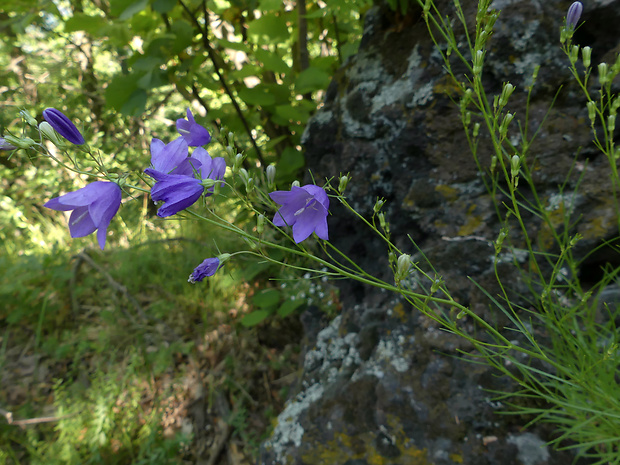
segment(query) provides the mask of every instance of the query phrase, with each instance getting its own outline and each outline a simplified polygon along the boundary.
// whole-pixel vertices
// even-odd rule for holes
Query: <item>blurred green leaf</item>
[[[65,32],[73,32],[82,30],[94,36],[98,36],[98,33],[107,22],[105,18],[100,16],[91,16],[77,11],[73,16],[65,22]]]
[[[173,9],[177,3],[177,0],[154,0],[151,6],[153,10],[159,13],[167,13]]]
[[[272,314],[273,314],[273,310],[258,310],[250,313],[244,316],[241,321],[241,324],[246,327],[250,327],[255,326],[263,321]]]
[[[312,66],[298,74],[295,84],[295,89],[298,94],[303,94],[323,89],[326,89],[330,81],[330,76],[323,70],[313,66]]]
[[[120,20],[124,20],[129,19],[133,16],[146,8],[148,4],[148,0],[138,0],[125,8],[122,12],[119,17]]]
[[[265,289],[256,294],[252,299],[252,303],[256,306],[262,308],[269,307],[273,307],[277,305],[280,301],[281,297],[281,293],[276,289],[270,288],[272,289]]]
[[[305,303],[302,299],[291,300],[293,299],[288,299],[283,303],[277,311],[277,314],[282,317],[285,317],[291,314],[301,306]]]
[[[263,65],[265,69],[278,73],[286,73],[290,71],[290,68],[278,54],[275,50],[274,52],[260,48],[257,48],[254,52],[256,57]]]
[[[281,16],[277,16],[269,13],[261,17],[250,22],[248,26],[247,33],[253,40],[260,44],[275,44],[283,42],[291,38],[289,32],[285,19]]]
[[[258,86],[257,87],[242,90],[238,92],[239,97],[247,104],[252,105],[257,105],[264,106],[273,105],[275,102],[275,97],[267,90]]]

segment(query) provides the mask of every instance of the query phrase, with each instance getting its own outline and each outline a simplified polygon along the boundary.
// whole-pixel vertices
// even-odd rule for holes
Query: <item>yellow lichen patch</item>
[[[473,215],[473,212],[476,208],[476,204],[472,204],[468,210],[466,223],[460,227],[458,232],[458,236],[465,236],[469,235],[473,233],[482,225],[483,221],[481,216]]]
[[[454,201],[458,199],[460,193],[458,189],[455,188],[448,185],[442,184],[438,184],[440,185],[435,186],[435,190],[443,196],[446,200],[450,201]]]
[[[452,77],[447,75],[442,78],[437,80],[433,88],[433,93],[438,94],[445,94],[450,96],[455,97],[462,95],[461,89]]]
[[[344,463],[348,460],[357,459],[363,459],[370,465],[431,465],[427,458],[427,450],[415,447],[411,440],[406,436],[397,416],[388,415],[387,431],[400,453],[399,457],[384,457],[376,447],[377,434],[373,432],[365,432],[354,436],[343,433],[334,433],[334,439],[325,443],[315,442],[313,450],[302,455],[302,461],[309,463],[322,463],[331,464]]]
[[[406,319],[406,314],[403,303],[398,303],[394,306],[393,310],[393,314],[397,317],[402,321],[404,322]]]

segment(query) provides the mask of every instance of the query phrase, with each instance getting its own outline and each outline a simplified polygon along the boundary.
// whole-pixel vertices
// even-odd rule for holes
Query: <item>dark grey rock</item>
[[[460,353],[473,350],[468,343],[441,330],[434,322],[407,307],[394,296],[350,282],[340,283],[343,312],[318,334],[313,326],[303,362],[304,372],[297,391],[280,415],[273,436],[263,444],[259,464],[317,464],[556,465],[573,462],[573,454],[544,446],[554,435],[547,425],[524,428],[532,417],[497,415],[507,408],[488,392],[512,390],[511,383],[485,367],[460,360]],[[443,63],[430,40],[418,6],[411,6],[406,16],[395,14],[381,3],[368,12],[360,52],[343,66],[328,89],[324,107],[310,120],[303,138],[309,166],[316,180],[350,172],[352,179],[346,195],[360,213],[370,216],[377,197],[387,199],[385,209],[397,247],[415,255],[409,234],[444,279],[455,298],[501,328],[505,323],[472,279],[493,295],[498,293],[492,263],[500,223],[482,174],[473,162],[465,140],[458,110],[447,94],[454,91],[442,68]],[[535,65],[542,65],[530,104],[529,130],[532,134],[547,115],[530,157],[535,157],[535,179],[538,195],[550,211],[558,211],[558,228],[562,210],[570,207],[581,220],[575,230],[585,237],[574,252],[581,257],[615,233],[618,218],[611,207],[612,188],[607,181],[608,162],[592,146],[584,100],[571,79],[567,61],[559,47],[559,30],[570,1],[496,0],[492,7],[503,9],[489,48],[484,79],[486,89],[498,95],[505,80],[517,87],[509,106],[520,118],[525,115],[527,92]],[[390,280],[386,247],[333,201],[329,220],[330,236],[337,247],[380,276]],[[614,61],[620,3],[600,0],[587,3],[575,42],[594,47],[593,60]],[[553,247],[549,228],[531,214],[526,218],[530,237],[544,249]],[[519,272],[505,255],[499,270],[516,297],[526,291]],[[591,256],[579,271],[586,277],[604,262],[620,263],[620,257],[609,248],[605,254]],[[481,166],[490,167],[491,150],[483,138],[479,152]],[[437,1],[444,13],[452,14],[451,1]],[[471,17],[477,2],[463,2],[466,14]],[[570,194],[581,176],[579,194],[573,199]],[[551,102],[560,86],[564,87],[551,110]],[[523,198],[532,200],[532,193],[522,187]],[[558,186],[568,178],[567,187],[562,195]],[[513,127],[513,143],[519,144]]]

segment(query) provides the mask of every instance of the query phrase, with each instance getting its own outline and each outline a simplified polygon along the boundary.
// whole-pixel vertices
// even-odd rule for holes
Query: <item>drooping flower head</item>
[[[187,110],[187,119],[177,119],[176,124],[177,130],[186,141],[189,146],[197,147],[208,144],[211,140],[211,137],[207,129],[197,123],[196,122],[189,108]]]
[[[583,6],[581,2],[575,1],[569,8],[566,18],[566,27],[570,29],[574,29],[577,25],[583,10]]]
[[[196,267],[189,277],[188,282],[191,283],[201,282],[205,277],[209,277],[214,275],[217,271],[220,265],[220,261],[219,258],[206,258],[201,264]]]
[[[45,119],[53,128],[57,132],[68,141],[76,145],[82,145],[86,143],[82,135],[70,119],[57,109],[53,108],[48,108],[43,111],[43,116]]]
[[[209,196],[213,193],[214,185],[206,180],[214,181],[222,180],[224,176],[226,167],[225,160],[221,157],[211,158],[207,151],[202,148],[197,148],[191,156],[182,161],[171,175],[151,168],[146,169],[145,173],[157,181],[151,190],[151,198],[155,201],[162,201],[166,204],[158,209],[157,215],[162,218],[171,216],[193,205],[202,195]],[[209,185],[205,193],[205,187],[208,183]]]
[[[291,191],[276,191],[269,194],[273,201],[282,205],[275,215],[273,220],[273,224],[280,227],[287,225],[293,227],[293,238],[296,243],[303,241],[315,232],[320,239],[328,240],[328,235],[327,218],[329,206],[329,199],[324,189],[315,185],[306,185],[301,187],[292,186]]]
[[[87,236],[97,230],[97,239],[101,249],[105,248],[107,228],[120,207],[122,196],[121,188],[116,183],[104,181],[96,181],[74,192],[69,193],[50,200],[43,206],[58,211],[72,211],[69,221],[70,234],[72,238]]]
[[[217,257],[205,259],[201,264],[197,266],[189,277],[188,282],[193,283],[202,281],[205,277],[209,277],[214,275],[218,270],[231,256],[230,254],[224,253]]]

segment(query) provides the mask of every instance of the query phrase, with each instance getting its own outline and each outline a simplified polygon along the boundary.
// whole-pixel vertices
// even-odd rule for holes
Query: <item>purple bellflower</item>
[[[151,144],[151,165],[154,170],[168,174],[184,162],[188,157],[188,145],[184,138],[180,137],[168,144],[166,144],[157,138],[153,138]]]
[[[157,181],[151,190],[151,198],[155,201],[162,201],[166,204],[158,209],[157,215],[163,218],[171,216],[193,205],[205,191],[205,185],[209,185],[206,191],[206,196],[212,195],[214,188],[212,181],[222,180],[224,176],[226,167],[225,160],[221,157],[211,158],[207,151],[202,148],[197,148],[189,158],[181,163],[174,173],[169,174],[149,168],[144,172]]]
[[[581,2],[577,1],[572,3],[568,11],[566,18],[566,27],[570,29],[574,29],[577,25],[583,10],[583,6]]]
[[[290,191],[276,191],[269,194],[272,200],[281,205],[282,205],[275,215],[273,221],[274,225],[280,227],[287,225],[293,227],[293,239],[297,244],[309,237],[314,231],[320,239],[328,240],[328,234],[327,219],[329,204],[329,199],[324,189],[318,186],[312,185],[306,185],[301,187],[293,186]]]
[[[219,258],[206,258],[201,264],[197,266],[189,277],[188,282],[191,283],[201,282],[205,277],[209,277],[214,275],[217,271],[220,265],[220,261]]]
[[[96,181],[76,191],[51,199],[43,206],[58,211],[72,211],[69,221],[70,234],[72,238],[87,236],[97,230],[97,239],[101,249],[105,248],[107,228],[120,207],[122,196],[121,188],[116,183],[103,181]]]
[[[68,141],[76,145],[82,145],[86,143],[82,135],[70,119],[57,109],[52,108],[48,108],[43,111],[43,116],[45,119],[53,128],[57,132]]]
[[[189,108],[187,110],[187,119],[177,119],[176,124],[177,130],[186,141],[189,146],[197,147],[208,144],[211,140],[211,136],[207,130],[196,122]]]

